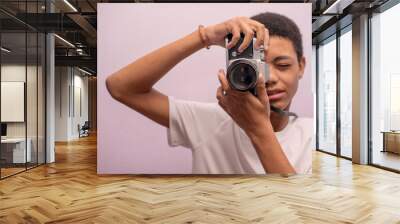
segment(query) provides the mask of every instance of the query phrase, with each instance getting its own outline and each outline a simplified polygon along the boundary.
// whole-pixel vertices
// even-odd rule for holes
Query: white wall
[[[88,77],[75,68],[69,67],[56,67],[55,71],[56,75],[55,87],[55,141],[67,141],[79,138],[78,128],[78,124],[83,125],[88,119]],[[82,111],[80,114],[78,105],[82,105]],[[81,97],[78,97],[80,93]]]
[[[69,102],[68,104],[69,97],[68,92],[69,94],[69,85],[70,81],[69,68],[67,67],[56,67],[55,70],[55,141],[67,141],[69,137],[68,138],[69,127],[68,123],[69,111]]]
[[[77,138],[79,134],[77,128],[78,124],[83,125],[85,121],[88,121],[88,77],[86,76],[84,77],[75,73],[74,78],[74,93],[75,95],[73,97],[75,101],[74,103],[74,107],[73,111],[75,111],[72,121],[72,128],[71,133],[74,138]],[[81,112],[78,110],[81,109]],[[80,98],[78,97],[80,94]]]

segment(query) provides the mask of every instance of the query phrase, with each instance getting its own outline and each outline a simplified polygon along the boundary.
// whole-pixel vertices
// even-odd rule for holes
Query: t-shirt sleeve
[[[173,97],[169,97],[169,127],[167,130],[168,146],[182,146],[188,148],[193,149],[204,141],[213,134],[213,132],[216,128],[226,117],[223,110],[215,103],[205,103],[182,100],[174,99]]]

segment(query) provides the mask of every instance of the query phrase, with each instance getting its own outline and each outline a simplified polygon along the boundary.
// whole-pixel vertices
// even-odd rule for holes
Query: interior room
[[[1,133],[0,156],[0,223],[266,223],[400,223],[400,106],[400,69],[398,59],[400,32],[397,28],[400,17],[400,3],[396,0],[261,0],[235,1],[105,0],[1,0],[0,5],[0,115]],[[165,172],[161,174],[154,168],[174,157],[172,152],[158,155],[151,147],[137,149],[132,142],[128,142],[128,149],[146,151],[148,157],[126,157],[119,145],[126,139],[133,141],[166,142],[167,138],[160,140],[140,129],[135,136],[121,127],[129,125],[133,128],[145,124],[143,116],[133,122],[103,109],[108,100],[118,98],[107,92],[106,74],[99,63],[102,55],[126,53],[132,59],[141,49],[123,45],[120,36],[111,34],[116,47],[100,47],[106,38],[100,30],[107,21],[101,19],[100,9],[118,3],[123,8],[135,7],[154,8],[163,5],[167,11],[174,7],[211,7],[215,4],[240,4],[244,7],[250,4],[270,4],[280,3],[293,8],[306,3],[310,8],[311,32],[306,42],[310,44],[310,74],[313,112],[312,171],[307,174],[282,174],[266,172],[262,174],[202,174]],[[121,21],[114,25],[135,32],[144,21]],[[198,93],[193,86],[186,86],[184,76],[177,86],[188,92]],[[169,161],[173,163],[185,162],[187,170],[193,165],[183,157]],[[131,167],[147,167],[147,172],[128,172]],[[121,111],[130,114],[132,105],[120,104]],[[107,142],[99,136],[113,132],[113,138]],[[164,158],[146,165],[144,160],[158,157]],[[198,29],[200,41],[204,41],[200,27],[193,27],[193,31]],[[117,161],[119,167],[110,167],[109,160]],[[117,125],[115,129],[105,129],[110,122]],[[148,44],[155,43],[154,37],[147,37]],[[214,50],[212,45],[208,51],[205,46],[201,54]],[[173,40],[172,34],[165,34],[165,38]],[[161,128],[155,124],[146,128]],[[300,103],[298,109],[309,105]],[[132,41],[141,40],[138,34]],[[119,161],[130,160],[130,165]],[[216,102],[214,91],[211,98]],[[162,26],[156,32],[161,33]]]

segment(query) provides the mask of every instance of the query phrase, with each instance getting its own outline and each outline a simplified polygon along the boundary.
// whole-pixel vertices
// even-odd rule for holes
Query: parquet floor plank
[[[302,175],[285,177],[280,175],[248,175],[244,176],[236,175],[199,176],[193,175],[97,175],[96,158],[96,137],[92,136],[78,141],[56,144],[56,163],[42,166],[0,181],[0,223],[145,223],[298,223],[400,223],[400,175],[372,167],[353,164],[349,161],[318,152],[314,152],[313,174],[308,176]]]

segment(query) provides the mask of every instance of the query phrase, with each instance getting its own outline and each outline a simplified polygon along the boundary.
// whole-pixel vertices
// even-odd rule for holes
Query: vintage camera
[[[256,90],[256,86],[259,74],[262,73],[264,76],[266,82],[269,77],[268,66],[265,62],[264,54],[264,50],[263,46],[258,49],[255,48],[256,38],[254,38],[246,49],[241,53],[238,52],[238,49],[244,39],[244,35],[242,32],[240,39],[236,45],[230,49],[226,49],[227,75],[227,79],[230,87],[236,90],[243,91],[250,91],[253,95],[257,95]],[[225,42],[226,46],[230,42],[232,38],[232,34],[226,35]]]

